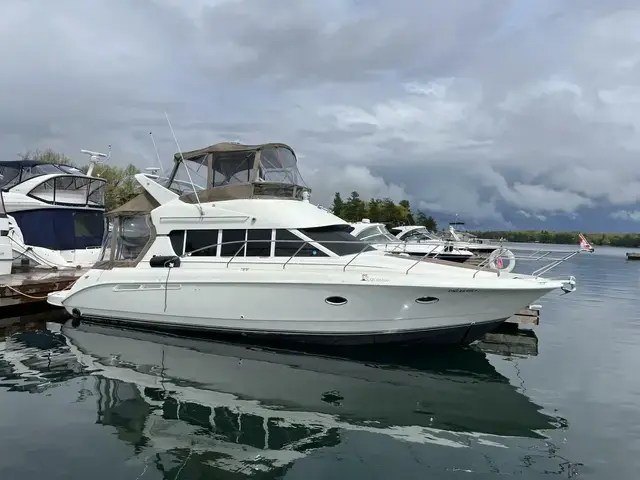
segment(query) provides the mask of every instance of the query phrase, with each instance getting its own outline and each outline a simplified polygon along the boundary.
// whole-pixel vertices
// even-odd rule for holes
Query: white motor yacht
[[[463,226],[465,222],[451,222],[447,231],[443,231],[441,236],[447,240],[455,242],[461,242],[468,246],[468,249],[476,254],[487,256],[499,249],[502,248],[499,244],[491,243],[479,238],[472,234],[466,231],[460,231],[455,229],[454,226]]]
[[[142,174],[135,175],[144,190],[139,196],[108,214],[113,220],[112,238],[103,245],[102,259],[69,289],[49,294],[48,303],[63,307],[76,318],[169,330],[209,331],[214,333],[308,342],[354,344],[431,342],[438,343],[470,343],[546,293],[559,289],[573,291],[576,279],[551,279],[441,263],[386,253],[354,238],[347,222],[308,201],[309,190],[299,175],[294,151],[285,144],[246,145],[223,143],[175,156],[175,165],[169,180],[174,181],[182,168],[189,178],[204,182],[191,193],[180,195]]]
[[[402,241],[409,243],[414,243],[426,245],[439,245],[444,243],[458,249],[470,252],[475,255],[490,254],[500,247],[497,245],[491,245],[464,241],[459,238],[455,240],[455,237],[447,238],[442,238],[431,232],[426,227],[419,225],[413,225],[409,226],[400,226],[391,228],[390,232]]]
[[[9,225],[7,236],[11,243],[13,260],[26,259],[41,267],[56,268],[91,267],[99,258],[104,231],[104,199],[106,183],[104,179],[89,176],[71,166],[46,163],[33,160],[0,161],[0,187],[3,191],[4,203]]]
[[[411,241],[407,241],[397,236],[392,235],[383,223],[372,223],[367,219],[363,219],[363,221],[351,224],[352,229],[351,234],[355,236],[358,240],[369,243],[376,248],[390,253],[401,254],[417,257],[436,258],[449,261],[462,263],[470,259],[474,256],[471,252],[463,248],[456,247],[450,242],[446,242],[442,240],[435,240],[422,242],[418,240]],[[395,227],[390,230],[395,232]]]

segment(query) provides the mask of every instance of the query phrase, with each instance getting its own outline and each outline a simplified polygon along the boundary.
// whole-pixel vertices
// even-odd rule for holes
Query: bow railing
[[[187,258],[196,256],[200,252],[216,248],[216,256],[208,257],[226,261],[227,268],[235,261],[242,257],[243,263],[282,264],[283,270],[294,261],[304,258],[317,258],[309,265],[341,266],[343,272],[365,253],[377,250],[387,254],[405,258],[411,262],[405,271],[407,275],[421,262],[426,261],[445,262],[450,265],[475,270],[474,276],[481,271],[493,272],[498,275],[511,272],[515,266],[515,263],[502,268],[504,258],[510,262],[545,261],[544,265],[528,274],[537,277],[546,273],[580,253],[581,249],[569,252],[559,257],[554,257],[553,253],[564,253],[550,251],[536,250],[529,253],[523,250],[512,248],[517,254],[502,246],[497,248],[493,253],[478,263],[468,261],[463,263],[450,262],[439,258],[443,250],[438,251],[439,245],[434,245],[424,253],[409,255],[404,248],[399,248],[398,242],[387,242],[394,248],[386,249],[386,244],[378,242],[374,244],[358,240],[324,240],[320,241],[272,239],[238,240],[223,241],[207,245],[175,257],[176,258]],[[246,249],[251,243],[269,244],[270,255],[245,255]],[[334,253],[331,247],[337,245],[361,245],[361,248],[348,254],[331,256],[326,251]],[[297,245],[296,251],[288,255],[273,255],[274,251],[271,247],[276,242],[280,248],[285,244]],[[222,246],[235,245],[239,246],[231,256],[221,255]],[[259,258],[263,259],[268,258],[269,262],[249,260]],[[326,258],[328,261],[319,261],[319,258]]]

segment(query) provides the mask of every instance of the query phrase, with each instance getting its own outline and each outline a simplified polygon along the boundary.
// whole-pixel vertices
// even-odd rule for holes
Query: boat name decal
[[[448,292],[451,293],[467,293],[476,292],[479,290],[475,289],[448,289]]]
[[[380,282],[388,282],[389,280],[385,278],[377,277],[372,276],[367,274],[362,274],[362,276],[361,281]]]

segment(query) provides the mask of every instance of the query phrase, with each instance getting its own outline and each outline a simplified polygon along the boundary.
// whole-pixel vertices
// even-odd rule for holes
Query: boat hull
[[[467,345],[479,339],[499,327],[507,318],[494,321],[447,327],[428,328],[421,330],[406,331],[391,333],[387,332],[355,334],[310,334],[221,329],[213,325],[174,323],[163,321],[154,322],[129,319],[121,319],[94,317],[80,317],[84,322],[120,326],[152,331],[200,336],[204,334],[215,338],[245,341],[251,341],[263,344],[277,345],[298,344],[344,346],[393,345],[397,346],[410,345]]]
[[[156,329],[198,331],[229,335],[312,343],[354,345],[385,343],[397,344],[416,343],[458,344],[471,342],[497,326],[512,315],[556,287],[552,286],[522,289],[456,288],[449,286],[403,286],[381,283],[381,278],[345,273],[323,275],[321,284],[318,274],[282,271],[277,276],[272,272],[254,272],[238,270],[208,271],[205,280],[202,273],[175,268],[170,274],[166,271],[130,269],[127,282],[108,281],[110,276],[115,280],[124,278],[115,271],[95,271],[79,280],[71,290],[50,295],[49,304],[62,306],[74,317],[107,322],[118,322]]]

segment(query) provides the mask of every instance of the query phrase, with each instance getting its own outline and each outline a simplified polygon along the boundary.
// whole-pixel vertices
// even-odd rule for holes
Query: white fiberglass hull
[[[181,329],[284,339],[317,343],[346,344],[430,342],[437,343],[470,343],[558,285],[532,283],[525,288],[459,288],[455,284],[435,286],[390,285],[359,273],[329,272],[319,277],[318,272],[303,272],[298,269],[271,271],[245,269],[203,270],[183,268],[165,269],[116,268],[112,270],[92,270],[77,282],[71,290],[50,295],[49,303],[63,307],[72,315],[87,319],[122,322],[161,329]]]

